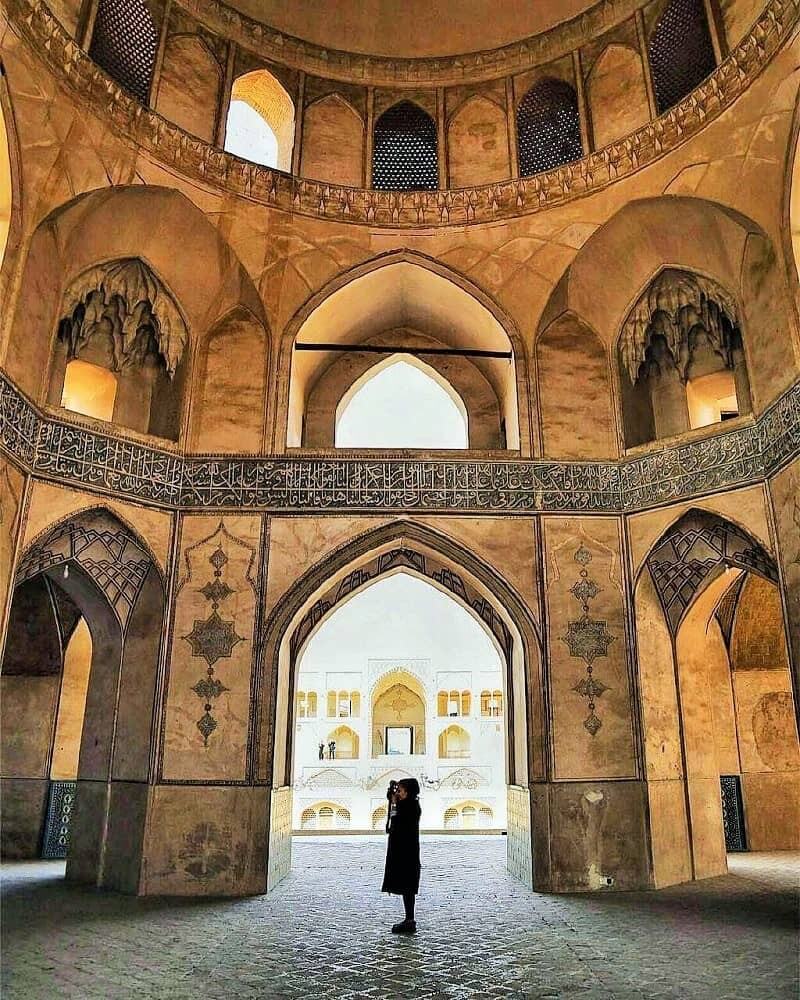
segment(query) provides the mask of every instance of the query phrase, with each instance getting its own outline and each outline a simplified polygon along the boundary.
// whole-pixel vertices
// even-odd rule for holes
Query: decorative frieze
[[[176,509],[244,509],[281,511],[412,512],[467,512],[529,515],[538,512],[614,513],[635,511],[763,480],[800,453],[800,382],[796,383],[755,421],[736,429],[654,451],[617,462],[564,462],[533,460],[438,460],[276,457],[190,457],[41,414],[6,377],[0,376],[0,447],[33,474],[87,489]]]
[[[537,212],[601,188],[637,170],[678,147],[726,110],[749,86],[789,36],[800,11],[800,0],[770,0],[746,37],[699,87],[666,113],[627,136],[579,160],[527,178],[512,179],[478,187],[433,191],[393,192],[351,188],[299,178],[236,158],[189,134],[130,96],[90,59],[41,0],[8,0],[6,7],[13,24],[40,58],[123,140],[142,149],[167,168],[212,187],[301,214],[375,226],[407,228],[486,222]],[[225,9],[234,22],[240,17]]]

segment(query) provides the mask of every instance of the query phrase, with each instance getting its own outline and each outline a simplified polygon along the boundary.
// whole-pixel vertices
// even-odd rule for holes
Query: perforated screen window
[[[577,98],[574,88],[564,81],[553,79],[545,79],[531,87],[517,109],[518,150],[520,176],[529,176],[578,159],[583,155]]]
[[[434,120],[418,106],[407,101],[392,106],[376,120],[374,131],[373,171],[373,188],[381,190],[434,190],[438,188],[437,132]]]
[[[158,48],[158,33],[149,9],[145,0],[100,0],[95,21],[89,53],[91,58],[121,85],[143,103],[147,104]]]
[[[649,42],[649,55],[658,112],[663,113],[680,101],[708,76],[714,70],[716,63],[703,0],[671,0],[658,22]]]

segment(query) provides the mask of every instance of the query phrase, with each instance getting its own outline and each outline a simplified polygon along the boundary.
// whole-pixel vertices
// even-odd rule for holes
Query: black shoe
[[[397,934],[411,934],[416,933],[416,922],[412,920],[403,920],[403,921],[392,926],[391,932]]]

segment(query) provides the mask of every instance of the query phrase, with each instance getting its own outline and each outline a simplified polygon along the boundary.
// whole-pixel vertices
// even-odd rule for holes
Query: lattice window
[[[521,176],[529,176],[578,159],[583,155],[579,112],[576,93],[573,87],[564,81],[549,78],[540,81],[530,88],[518,106],[517,119],[519,170]]]
[[[380,190],[434,190],[438,188],[437,130],[434,120],[418,106],[407,100],[393,106],[377,119],[374,130],[373,173],[373,188]]]
[[[147,3],[143,0],[100,0],[95,21],[93,34],[89,52],[91,58],[121,85],[144,104],[148,102],[159,42],[158,33]]]
[[[716,62],[703,0],[671,0],[657,23],[649,42],[649,56],[658,113],[663,113],[681,100],[714,70]]]

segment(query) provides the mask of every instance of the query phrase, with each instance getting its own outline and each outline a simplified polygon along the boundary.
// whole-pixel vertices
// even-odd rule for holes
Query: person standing
[[[328,755],[330,760],[336,759],[335,758],[336,745],[335,741],[330,741],[328,745]]]
[[[404,934],[416,932],[415,909],[415,899],[419,889],[421,867],[420,860],[419,828],[421,813],[421,808],[418,800],[420,789],[418,781],[412,777],[390,784],[387,796],[389,803],[389,815],[387,825],[388,838],[386,861],[382,891],[403,896],[405,919],[391,927],[392,933]]]
[[[325,749],[324,742],[320,741],[318,745],[318,756],[320,761],[324,760],[325,754]]]

